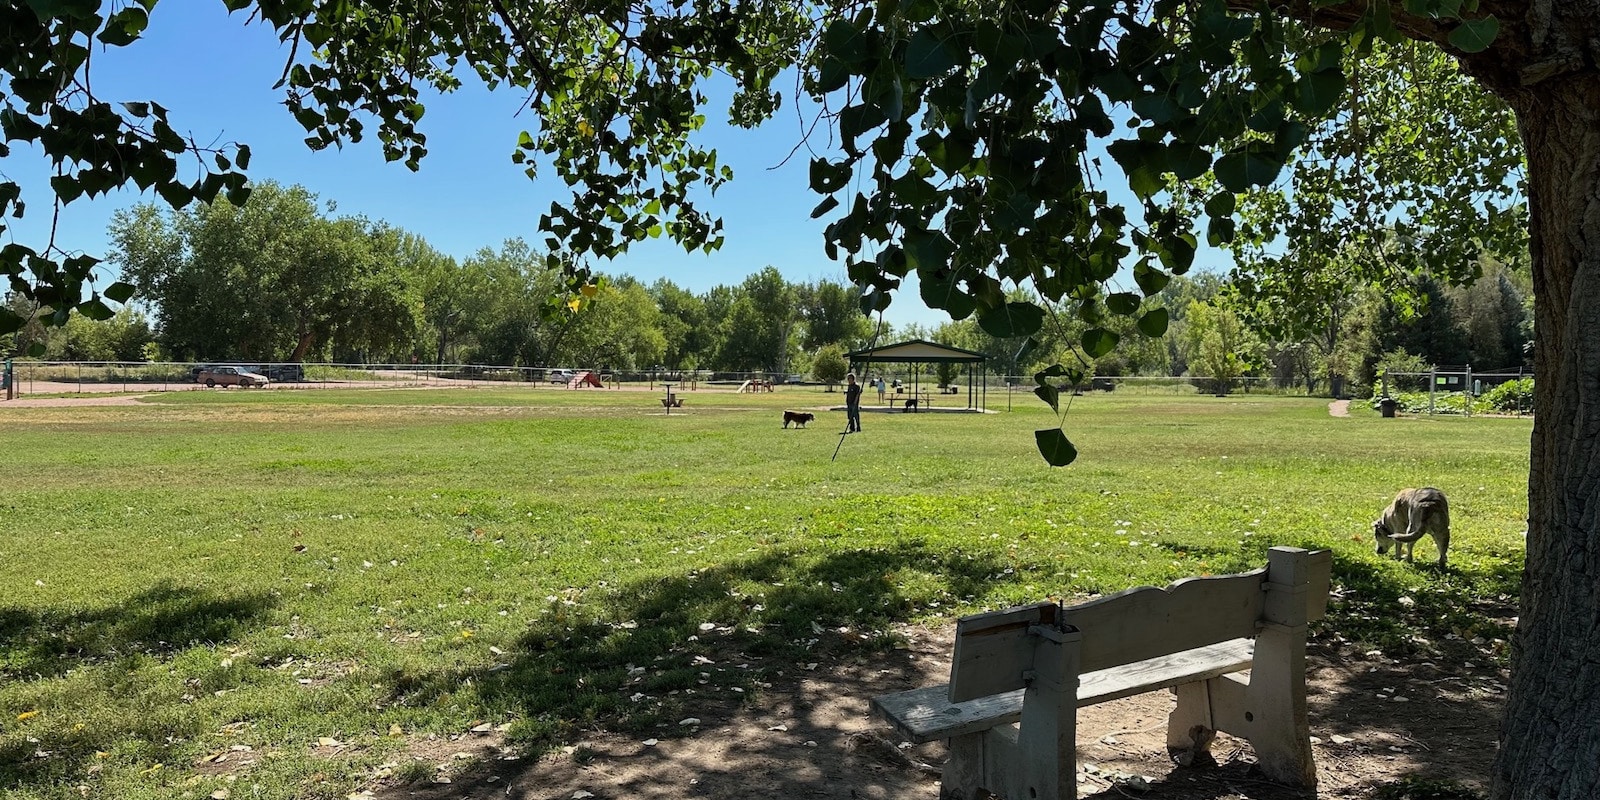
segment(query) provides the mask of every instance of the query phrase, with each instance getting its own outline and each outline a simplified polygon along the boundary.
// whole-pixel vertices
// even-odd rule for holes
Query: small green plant
[[[1408,776],[1399,780],[1382,784],[1377,787],[1372,796],[1373,800],[1483,800],[1485,794],[1474,789],[1467,787],[1452,779],[1433,779]]]
[[[431,780],[435,773],[436,769],[430,762],[419,760],[409,760],[396,767],[394,771],[394,780],[401,785],[409,785]]]

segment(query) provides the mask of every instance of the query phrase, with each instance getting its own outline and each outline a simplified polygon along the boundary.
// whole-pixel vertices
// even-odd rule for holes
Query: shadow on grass
[[[0,607],[0,678],[27,679],[58,677],[84,664],[136,654],[162,656],[184,650],[198,644],[232,640],[256,623],[277,601],[265,594],[221,596],[207,590],[162,584],[103,608],[72,612],[41,611],[20,607]]]
[[[0,608],[0,680],[22,683],[60,678],[94,664],[119,664],[121,659],[140,657],[169,658],[193,647],[237,639],[255,627],[276,602],[269,594],[219,595],[208,590],[162,584],[102,608],[68,612],[10,607]],[[78,725],[70,730],[59,726],[39,728],[36,735],[8,737],[0,748],[0,796],[5,788],[43,789],[79,783],[92,769],[95,749],[105,743],[93,726]],[[114,684],[123,674],[115,667],[101,672]]]
[[[1504,622],[1515,615],[1522,575],[1519,559],[1496,559],[1483,569],[1467,570],[1454,566],[1441,570],[1432,564],[1387,563],[1335,553],[1332,578],[1338,595],[1330,601],[1329,618],[1345,638],[1369,643],[1391,656],[1430,655],[1438,642],[1504,635]],[[1421,587],[1405,585],[1395,577],[1395,570],[1415,570],[1426,582]]]
[[[824,553],[769,553],[684,575],[666,576],[620,585],[601,599],[587,598],[577,608],[558,601],[535,623],[506,664],[494,669],[452,670],[390,676],[394,697],[401,704],[428,704],[471,685],[488,712],[518,718],[507,738],[534,754],[577,739],[583,731],[598,729],[629,736],[668,739],[690,732],[678,722],[694,716],[710,727],[718,714],[731,714],[760,693],[782,692],[820,664],[829,665],[853,655],[887,656],[895,641],[889,628],[935,600],[982,595],[998,581],[1013,579],[998,556],[936,552],[914,543],[889,547]],[[470,776],[456,783],[457,797]]]
[[[499,666],[389,675],[392,694],[398,704],[426,704],[471,690],[489,718],[516,718],[505,742],[524,757],[582,741],[569,763],[537,769],[528,761],[482,761],[447,784],[391,787],[394,798],[488,798],[562,774],[562,797],[582,789],[587,758],[599,759],[595,780],[619,779],[629,796],[669,798],[762,796],[787,797],[861,790],[867,796],[897,797],[907,790],[936,794],[914,771],[874,768],[837,751],[859,728],[870,696],[940,680],[927,672],[928,652],[911,659],[888,631],[934,600],[984,595],[1010,577],[999,555],[947,553],[909,544],[885,548],[819,554],[767,553],[690,574],[658,577],[613,587],[605,596],[557,600]],[[1410,588],[1394,566],[1336,552],[1333,580],[1339,591],[1314,645],[1329,669],[1349,669],[1334,688],[1313,696],[1316,733],[1341,732],[1384,759],[1398,746],[1407,771],[1427,775],[1483,771],[1480,763],[1493,748],[1499,700],[1453,684],[1448,709],[1431,709],[1422,689],[1450,676],[1468,659],[1471,635],[1442,641],[1457,626],[1483,630],[1506,611],[1503,592],[1514,590],[1518,576],[1502,564],[1475,571],[1424,572],[1426,591]],[[1271,785],[1243,772],[1196,777],[1179,771],[1158,782],[1152,797],[1195,798],[1239,795],[1266,800],[1307,797],[1308,793]],[[1416,703],[1378,699],[1375,688],[1417,685]],[[1265,562],[1257,553],[1219,548],[1203,554],[1221,561]],[[1388,643],[1390,659],[1359,658],[1374,641]],[[750,718],[791,720],[780,734],[773,728],[750,727]],[[1477,649],[1484,684],[1498,671]],[[742,741],[725,741],[733,730],[744,731]]]

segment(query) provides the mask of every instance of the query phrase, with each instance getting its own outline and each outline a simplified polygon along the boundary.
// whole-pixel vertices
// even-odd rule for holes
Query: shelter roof
[[[919,339],[915,339],[875,348],[869,348],[853,351],[847,354],[847,358],[852,361],[901,362],[929,362],[984,363],[990,357],[983,353],[953,347]]]

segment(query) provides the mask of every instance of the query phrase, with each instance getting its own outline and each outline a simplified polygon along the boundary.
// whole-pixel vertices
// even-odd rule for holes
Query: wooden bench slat
[[[1080,678],[1078,701],[1080,707],[1211,678],[1247,669],[1251,666],[1255,640],[1240,638],[1121,666],[1083,674]]]
[[[871,701],[873,709],[894,726],[906,740],[919,744],[986,730],[1001,725],[1020,721],[1024,690],[1018,690],[953,704],[948,701],[948,684],[943,684],[875,697]]]
[[[1081,675],[1077,703],[1081,707],[1216,677],[1250,668],[1255,641],[1248,639],[1236,639]],[[920,743],[945,739],[1020,721],[1024,693],[1021,689],[958,703],[950,703],[947,683],[873,698],[871,706],[910,741]]]

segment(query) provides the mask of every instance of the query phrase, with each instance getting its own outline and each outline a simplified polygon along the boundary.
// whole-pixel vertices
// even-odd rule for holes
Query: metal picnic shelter
[[[894,344],[848,352],[846,356],[857,375],[865,377],[872,364],[893,363],[911,363],[911,395],[920,401],[914,405],[916,410],[932,409],[932,399],[926,390],[919,390],[921,370],[924,364],[937,363],[959,363],[965,365],[965,410],[981,412],[985,409],[986,393],[986,363],[989,357],[985,354],[919,339],[915,339]],[[962,387],[952,384],[957,389],[956,396],[960,396]]]

